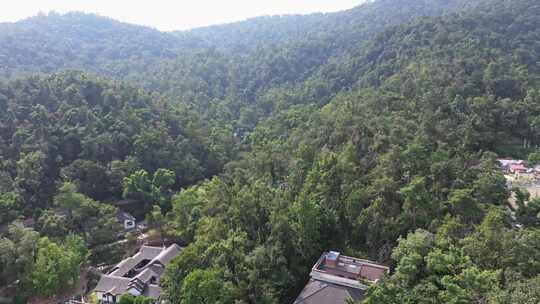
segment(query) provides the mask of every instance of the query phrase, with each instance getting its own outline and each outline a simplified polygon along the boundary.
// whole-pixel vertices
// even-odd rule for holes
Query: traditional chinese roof
[[[94,290],[100,292],[117,296],[127,293],[130,290],[136,290],[141,294],[154,299],[158,299],[161,293],[161,289],[158,284],[166,265],[175,257],[180,253],[181,249],[178,245],[174,244],[167,248],[146,246],[142,246],[137,254],[122,261],[108,274],[102,275],[98,284]]]

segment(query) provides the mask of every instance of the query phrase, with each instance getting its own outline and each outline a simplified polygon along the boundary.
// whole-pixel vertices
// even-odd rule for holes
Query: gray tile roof
[[[97,286],[95,287],[95,291],[99,291],[105,293],[109,293],[113,295],[120,295],[126,293],[131,279],[122,277],[118,277],[109,275],[102,275],[99,281]]]
[[[160,252],[149,264],[152,265],[159,261],[163,266],[167,265],[174,257],[176,257],[181,250],[181,249],[182,248],[175,244],[173,244],[166,249]]]
[[[178,245],[174,244],[167,248],[142,246],[139,252],[132,257],[128,258],[121,262],[107,275],[102,275],[98,284],[94,290],[100,292],[107,294],[107,293],[118,296],[126,293],[131,289],[136,289],[144,295],[154,299],[158,299],[161,293],[161,288],[156,284],[159,284],[159,280],[164,271],[167,264],[180,253],[181,249]]]
[[[136,276],[134,277],[145,283],[148,283],[151,279],[153,277],[160,278],[164,271],[164,267],[160,265],[149,265],[149,267],[147,267],[143,270]]]
[[[351,299],[357,301],[361,300],[363,297],[363,292],[362,290],[334,284],[311,279],[304,289],[295,301],[294,304],[345,304],[347,300]]]
[[[138,253],[133,256],[126,259],[122,261],[115,267],[113,269],[109,274],[115,276],[120,276],[120,277],[124,276],[132,269],[140,263],[145,260],[151,261],[160,254],[164,249],[161,247],[142,246]]]
[[[157,285],[156,285],[150,284],[152,285],[148,285],[146,290],[145,291],[144,295],[147,297],[155,299],[159,298],[160,294],[161,296],[161,292],[162,288]]]

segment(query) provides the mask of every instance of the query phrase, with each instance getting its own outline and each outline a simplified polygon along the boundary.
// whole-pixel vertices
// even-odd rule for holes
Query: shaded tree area
[[[88,251],[84,242],[80,237],[71,234],[61,239],[52,240],[46,237],[40,237],[39,233],[23,226],[21,222],[14,222],[9,228],[9,232],[0,239],[0,268],[2,272],[2,284],[16,284],[18,292],[14,300],[15,303],[26,303],[27,298],[31,296],[49,297],[66,291],[66,288],[72,288],[78,283],[81,269],[86,263]]]
[[[211,128],[193,113],[178,107],[173,107],[157,94],[150,94],[133,87],[101,79],[79,72],[65,72],[49,76],[36,76],[4,83],[0,87],[0,201],[2,236],[2,286],[16,283],[18,300],[22,303],[32,296],[53,297],[74,287],[79,279],[81,267],[86,267],[86,259],[103,263],[98,248],[116,242],[121,235],[122,228],[117,219],[119,209],[111,204],[124,199],[141,206],[141,221],[153,205],[160,206],[166,211],[172,208],[170,201],[174,192],[220,172],[230,152],[222,143],[234,141],[233,135],[226,130],[211,136]],[[76,235],[78,252],[71,253],[70,243]],[[18,252],[23,249],[29,251],[23,255]],[[23,219],[26,228],[20,226]],[[144,180],[149,173],[152,178]]]
[[[6,183],[6,192],[16,192],[22,202],[22,210],[34,208],[45,208],[51,205],[51,199],[56,190],[55,182],[62,180],[74,183],[82,193],[96,200],[117,199],[122,197],[123,179],[139,170],[145,170],[151,173],[157,172],[157,192],[168,190],[162,187],[184,187],[219,171],[225,157],[210,145],[205,124],[197,119],[196,115],[169,107],[159,96],[146,94],[135,88],[110,83],[76,72],[67,72],[59,75],[10,82],[0,90],[7,102],[0,118],[2,167],[2,175]],[[168,168],[171,174],[161,177],[159,168]],[[214,138],[213,145],[219,145],[218,139]],[[172,180],[166,177],[173,175]]]

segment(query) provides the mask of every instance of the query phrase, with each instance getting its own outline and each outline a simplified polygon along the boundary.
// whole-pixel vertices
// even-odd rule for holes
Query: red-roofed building
[[[514,164],[510,166],[510,172],[515,174],[516,173],[523,173],[527,172],[527,168],[522,164]]]

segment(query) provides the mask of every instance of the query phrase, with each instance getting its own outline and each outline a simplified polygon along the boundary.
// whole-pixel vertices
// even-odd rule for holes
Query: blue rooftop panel
[[[331,260],[337,260],[340,254],[340,253],[335,251],[331,251],[326,255],[326,259]]]

